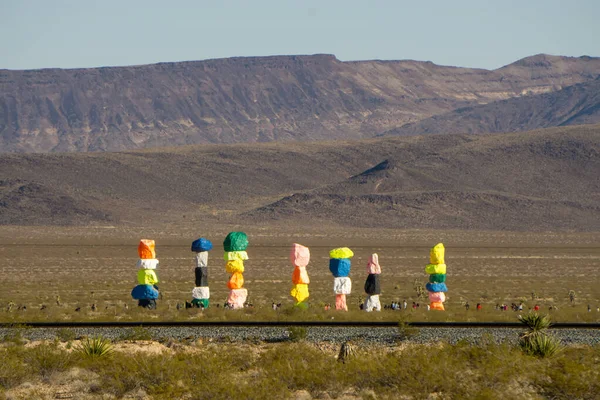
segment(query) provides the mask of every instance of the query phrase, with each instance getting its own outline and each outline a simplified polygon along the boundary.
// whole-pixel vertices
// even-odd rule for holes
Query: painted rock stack
[[[345,247],[343,248],[337,248],[330,251],[330,257],[329,268],[334,277],[334,292],[336,295],[336,310],[342,310],[346,311],[348,310],[346,302],[346,295],[351,293],[351,281],[349,277],[351,265],[351,258],[354,254],[349,248]]]
[[[430,307],[433,310],[445,310],[443,303],[444,303],[446,299],[445,292],[447,292],[447,288],[445,283],[446,279],[446,265],[444,260],[445,250],[443,243],[439,243],[430,250],[430,264],[427,265],[425,270],[428,275],[429,273],[429,281],[426,285],[426,288],[429,293]]]
[[[248,244],[247,235],[243,232],[230,232],[225,239],[223,243],[224,247],[224,259],[226,262],[226,271],[231,275],[227,285],[230,290],[227,300],[227,302],[231,308],[238,309],[243,308],[248,295],[247,289],[243,288],[244,280],[243,276],[244,268],[244,261],[249,259],[246,251]]]
[[[379,296],[381,292],[380,280],[381,268],[378,261],[378,255],[374,252],[370,257],[367,267],[368,276],[365,283],[364,289],[367,295],[363,308],[366,312],[377,311],[381,311],[381,306]]]
[[[155,241],[148,239],[142,239],[138,246],[138,254],[140,258],[137,264],[138,270],[137,276],[138,284],[131,292],[132,297],[138,301],[138,306],[150,309],[156,309],[156,300],[159,296],[158,288],[155,284],[159,282],[155,271],[160,261],[156,260],[155,246]]]
[[[204,308],[208,308],[209,304],[210,294],[208,283],[208,253],[213,247],[212,243],[208,239],[200,238],[192,242],[191,251],[196,253],[195,258],[195,286],[192,292],[193,299],[191,303],[192,307]]]
[[[292,276],[292,281],[294,285],[290,293],[292,297],[296,300],[296,306],[303,308],[307,308],[308,304],[306,301],[309,297],[308,285],[310,281],[307,273],[306,268],[310,260],[310,252],[308,248],[299,244],[295,243],[291,247],[290,260],[294,266],[294,270]]]

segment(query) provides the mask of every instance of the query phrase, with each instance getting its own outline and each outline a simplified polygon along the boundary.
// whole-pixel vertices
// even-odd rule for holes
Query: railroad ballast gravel
[[[523,328],[410,328],[404,330],[393,327],[305,327],[307,341],[341,343],[349,340],[385,344],[392,344],[402,341],[417,343],[446,342],[454,344],[460,341],[475,343],[492,340],[498,343],[503,342],[516,343]],[[290,330],[286,327],[209,327],[148,327],[143,330],[154,340],[162,341],[169,340],[191,340],[200,338],[217,342],[222,341],[241,342],[248,341],[281,342],[290,340]],[[33,341],[42,340],[51,340],[64,336],[65,329],[72,332],[72,336],[77,339],[100,336],[113,340],[124,340],[134,337],[137,328],[112,327],[97,328],[0,328],[0,338],[4,340],[19,334],[22,338]],[[596,345],[600,344],[600,329],[562,329],[549,329],[549,333],[560,339],[563,344],[577,344]]]

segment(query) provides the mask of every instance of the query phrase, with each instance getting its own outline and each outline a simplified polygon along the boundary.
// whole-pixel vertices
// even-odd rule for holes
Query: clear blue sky
[[[216,0],[0,0],[0,68],[27,69],[54,67],[70,68],[145,64],[149,63],[244,56],[329,53],[344,61],[374,59],[396,60],[403,59],[428,60],[440,64],[494,69],[530,55],[541,53],[574,56],[600,56],[600,0],[391,0],[387,1],[367,0],[258,0],[238,1]]]

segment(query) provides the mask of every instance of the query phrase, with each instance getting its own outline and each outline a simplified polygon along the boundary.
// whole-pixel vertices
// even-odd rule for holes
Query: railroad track
[[[294,333],[294,326],[298,332],[302,327],[307,340],[313,342],[331,342],[342,343],[350,340],[388,345],[392,345],[400,340],[409,340],[415,343],[428,343],[444,341],[450,343],[465,341],[472,343],[493,341],[515,343],[525,327],[520,322],[410,322],[400,327],[397,321],[224,321],[187,321],[165,322],[156,321],[116,322],[94,322],[36,322],[13,324],[8,323],[0,324],[0,339],[23,338],[34,341],[39,340],[69,340],[100,336],[116,341],[125,340],[153,339],[159,341],[179,340],[187,342],[196,340],[222,342],[283,342],[289,340]],[[600,345],[600,323],[556,323],[550,328],[553,335],[566,344]]]
[[[0,328],[100,328],[159,327],[163,328],[176,327],[287,327],[293,326],[335,328],[351,327],[368,328],[397,328],[400,321],[275,321],[174,321],[170,322],[150,321],[122,321],[106,322],[90,321],[88,322],[34,322],[0,323]],[[523,324],[519,322],[406,322],[406,326],[419,328],[524,328]],[[600,323],[571,323],[555,323],[551,325],[551,329],[600,329]]]

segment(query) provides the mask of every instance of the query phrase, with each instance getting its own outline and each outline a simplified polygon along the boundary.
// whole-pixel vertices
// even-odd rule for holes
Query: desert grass
[[[292,342],[249,345],[242,343],[185,344],[148,342],[139,346],[154,346],[156,351],[132,351],[131,347],[120,347],[119,343],[114,344],[115,351],[110,357],[90,358],[59,342],[48,342],[24,344],[4,343],[0,348],[0,398],[72,398],[89,399],[135,397],[154,399],[221,399],[236,398],[259,399],[287,399],[306,391],[315,398],[366,398],[415,399],[434,398],[489,399],[520,398],[593,399],[600,391],[600,347],[581,346],[569,347],[552,359],[541,359],[523,354],[518,346],[482,341],[477,345],[460,342],[456,345],[444,344],[383,346],[353,343],[353,356],[337,363],[339,347],[303,342]]]
[[[191,291],[194,286],[193,259],[188,243],[183,239],[160,238],[168,234],[161,231],[126,233],[136,239],[125,239],[102,232],[91,238],[92,229],[78,231],[54,228],[55,240],[44,242],[43,230],[37,236],[23,228],[3,228],[0,232],[0,275],[2,282],[0,293],[0,323],[17,323],[40,321],[152,321],[205,320],[316,320],[399,321],[515,321],[517,312],[497,310],[498,305],[524,304],[522,313],[526,313],[537,305],[556,322],[600,322],[600,251],[594,235],[497,233],[423,232],[413,234],[402,232],[357,231],[296,234],[282,231],[249,231],[250,243],[244,276],[252,307],[237,311],[223,309],[228,290],[226,284],[228,279],[218,240],[229,227],[211,236],[216,245],[209,257],[209,283],[211,291],[211,307],[203,311],[183,308],[184,303],[191,300]],[[159,285],[163,297],[154,311],[139,309],[129,293],[136,284],[137,237],[157,237],[157,249]],[[425,285],[427,278],[423,268],[428,262],[429,247],[442,240],[447,246],[446,261],[448,268],[446,312],[426,311],[428,299],[417,295],[415,281]],[[350,246],[355,253],[350,276],[353,282],[353,292],[348,297],[349,313],[324,311],[325,305],[334,303],[333,278],[328,269],[328,250],[340,246]],[[294,242],[303,243],[311,248],[311,261],[307,269],[311,280],[309,310],[296,310],[290,295],[292,266],[289,260],[289,246]],[[408,310],[364,313],[359,308],[366,295],[363,290],[368,256],[377,252],[383,269],[381,304],[408,301]],[[281,308],[272,311],[271,303],[281,303]],[[199,236],[186,231],[177,235]],[[415,310],[411,307],[413,302],[420,304]],[[481,311],[476,309],[477,302],[482,305]]]

